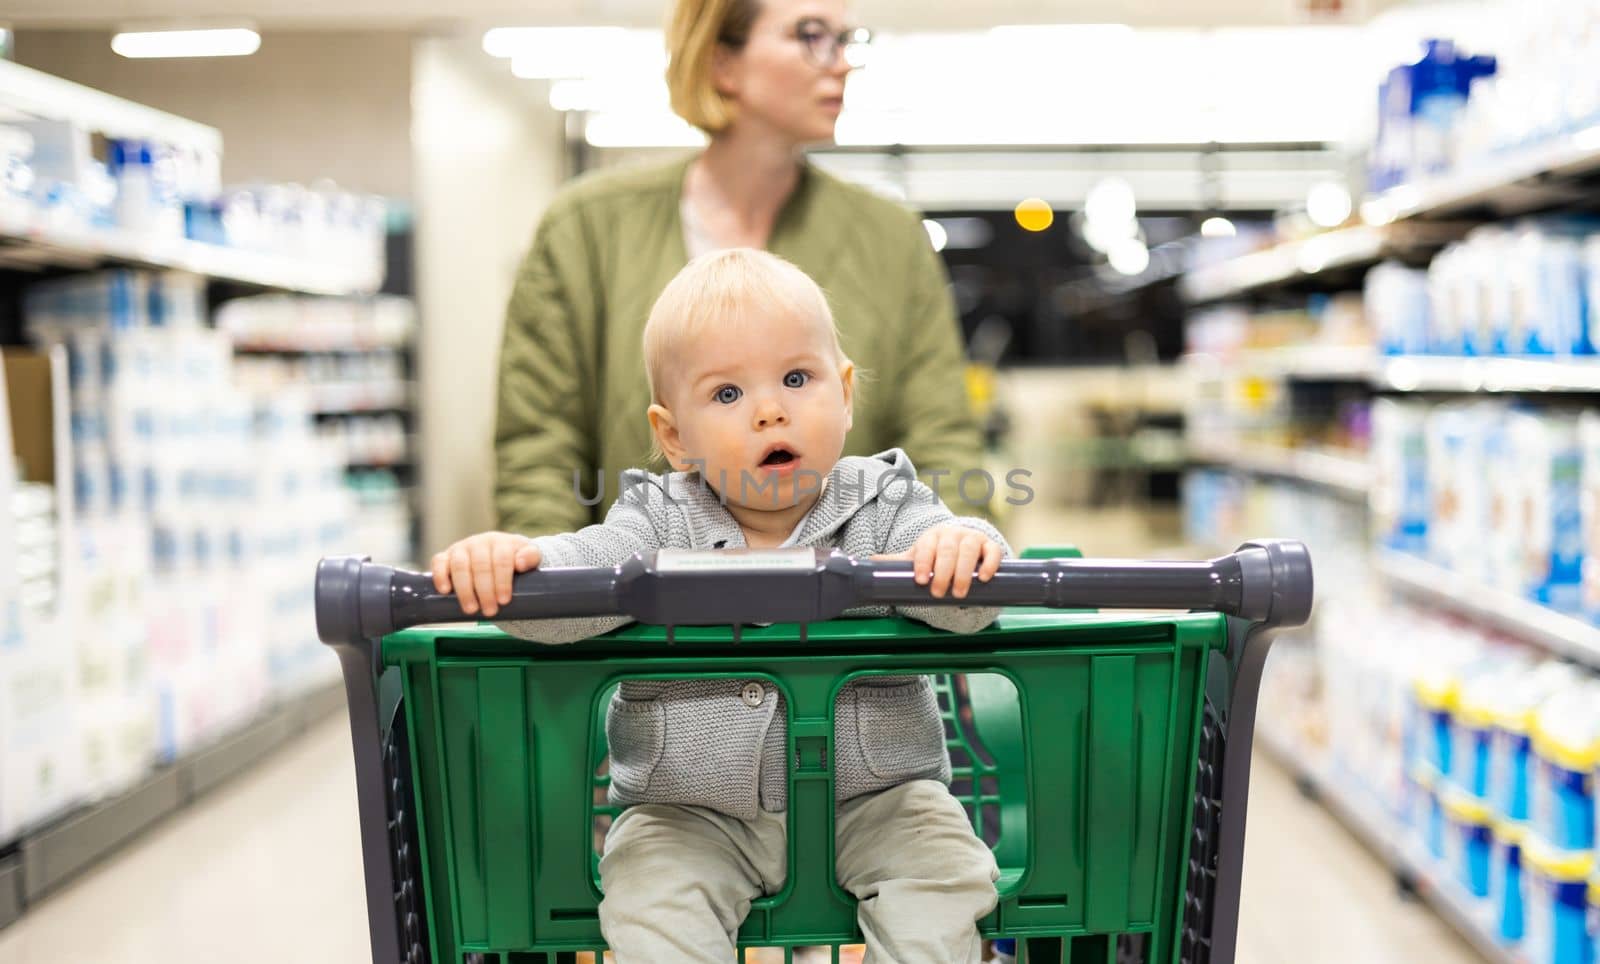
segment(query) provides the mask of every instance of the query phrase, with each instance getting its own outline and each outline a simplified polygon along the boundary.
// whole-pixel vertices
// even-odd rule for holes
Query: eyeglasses
[[[809,17],[801,20],[795,25],[792,35],[801,45],[806,58],[812,65],[824,69],[834,68],[842,51],[846,63],[853,68],[860,67],[865,63],[867,50],[872,38],[871,30],[863,27],[848,28],[835,31],[821,18]]]

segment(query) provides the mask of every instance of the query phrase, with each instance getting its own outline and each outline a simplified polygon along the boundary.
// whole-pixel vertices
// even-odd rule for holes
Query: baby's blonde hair
[[[643,334],[643,355],[653,404],[664,404],[663,391],[672,361],[683,359],[682,347],[709,330],[736,332],[756,314],[779,310],[801,319],[811,319],[825,329],[835,358],[841,366],[848,363],[824,292],[813,280],[791,262],[757,248],[731,248],[702,255],[689,262],[662,291],[648,317]]]

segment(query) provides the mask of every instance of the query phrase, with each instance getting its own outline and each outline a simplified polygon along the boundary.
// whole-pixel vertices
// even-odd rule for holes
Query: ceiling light
[[[1320,227],[1329,228],[1337,227],[1349,219],[1352,212],[1352,199],[1349,190],[1341,184],[1329,180],[1313,185],[1307,195],[1306,210],[1311,220]]]
[[[185,58],[243,56],[255,53],[260,47],[260,36],[255,30],[243,27],[146,30],[118,32],[110,42],[114,52],[126,58]]]
[[[1045,200],[1035,197],[1025,199],[1017,204],[1013,214],[1019,226],[1030,232],[1042,232],[1050,227],[1054,219],[1053,209]]]
[[[1137,238],[1123,239],[1112,246],[1107,254],[1108,261],[1112,268],[1123,275],[1132,276],[1143,274],[1150,264],[1150,252],[1144,243]]]
[[[1136,200],[1132,186],[1124,179],[1117,177],[1109,177],[1098,181],[1089,191],[1084,202],[1084,215],[1090,221],[1105,225],[1124,224],[1134,221],[1136,214]]]

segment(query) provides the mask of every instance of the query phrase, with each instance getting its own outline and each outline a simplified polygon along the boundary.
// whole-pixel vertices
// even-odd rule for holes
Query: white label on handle
[[[816,552],[810,548],[772,549],[697,550],[681,549],[659,549],[656,556],[656,570],[662,574],[675,573],[702,572],[707,573],[757,571],[810,572],[816,569]]]

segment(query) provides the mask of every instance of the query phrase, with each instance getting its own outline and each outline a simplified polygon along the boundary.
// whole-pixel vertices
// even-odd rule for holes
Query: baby
[[[965,597],[974,578],[987,582],[1009,550],[999,533],[981,519],[956,517],[916,475],[903,451],[840,458],[851,421],[856,372],[841,347],[825,296],[800,269],[766,252],[739,248],[697,257],[664,289],[644,329],[644,353],[652,401],[647,413],[659,449],[676,471],[660,476],[631,470],[604,523],[573,533],[531,539],[507,533],[483,533],[458,542],[431,560],[436,588],[457,594],[465,613],[492,618],[511,598],[512,574],[539,567],[614,566],[635,553],[664,548],[836,547],[851,555],[912,559],[916,580],[936,596]],[[772,688],[737,679],[623,681],[607,713],[612,802],[626,808],[609,829],[600,866],[602,932],[621,964],[734,961],[736,933],[753,900],[779,891],[786,875],[787,713],[783,694]],[[844,687],[835,705],[836,866],[839,885],[858,899],[858,918],[872,962],[978,962],[982,949],[975,923],[996,904],[997,865],[948,788],[951,772],[937,700],[926,676],[871,676]],[[506,629],[542,642],[571,642],[611,630],[625,617],[507,622]],[[958,606],[913,606],[898,612],[939,628],[972,633],[994,621],[996,610]]]

